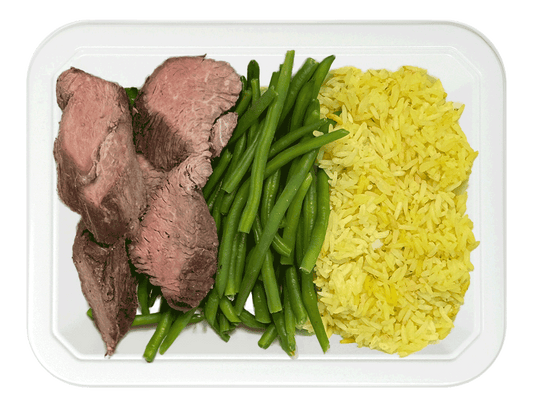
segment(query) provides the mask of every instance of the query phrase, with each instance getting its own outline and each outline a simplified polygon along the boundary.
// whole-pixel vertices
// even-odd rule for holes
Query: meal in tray
[[[149,361],[166,352],[185,327],[204,321],[227,344],[238,327],[257,332],[259,347],[266,349],[275,341],[290,357],[297,354],[296,335],[313,334],[325,354],[332,334],[340,335],[342,341],[404,357],[448,336],[470,282],[470,253],[477,245],[466,210],[466,187],[476,155],[458,123],[464,107],[448,101],[441,82],[420,68],[405,66],[394,72],[383,69],[363,72],[355,67],[334,67],[335,55],[319,61],[308,57],[300,67],[294,67],[294,50],[280,57],[279,71],[270,73],[270,84],[260,84],[260,63],[251,59],[245,73],[239,73],[227,62],[200,56],[171,57],[155,68],[140,88],[126,88],[75,68],[64,71],[57,80],[57,102],[63,113],[54,147],[59,199],[81,216],[73,246],[73,259],[91,317],[105,344],[106,355],[112,355],[121,339],[136,326],[151,326],[155,329],[142,357]]]

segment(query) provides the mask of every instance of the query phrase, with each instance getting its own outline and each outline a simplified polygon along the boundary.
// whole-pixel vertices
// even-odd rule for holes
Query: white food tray
[[[490,42],[474,29],[454,22],[257,22],[253,23],[211,22],[76,22],[51,34],[36,51],[28,71],[28,251],[28,336],[36,357],[47,370],[60,379],[73,384],[89,386],[184,386],[188,385],[325,386],[447,386],[469,381],[484,372],[497,356],[503,342],[505,323],[505,76],[502,63]],[[481,244],[470,256],[475,268],[471,275],[471,284],[452,331],[446,339],[406,358],[401,358],[351,344],[340,345],[336,336],[332,338],[330,351],[324,355],[314,337],[297,336],[298,357],[291,360],[276,343],[266,350],[257,347],[258,334],[239,329],[226,344],[202,323],[186,329],[165,355],[158,355],[153,363],[147,364],[141,356],[154,329],[132,331],[122,340],[111,359],[104,358],[105,349],[99,334],[86,315],[87,307],[71,257],[76,224],[79,218],[60,202],[56,190],[56,173],[52,150],[62,112],[56,104],[55,83],[59,73],[72,66],[125,86],[140,86],[157,65],[170,56],[201,55],[230,62],[239,74],[244,74],[250,58],[256,59],[261,66],[262,83],[268,82],[270,73],[277,69],[288,49],[296,50],[295,67],[299,67],[306,57],[321,59],[330,54],[337,55],[333,68],[351,64],[364,70],[371,68],[395,70],[404,65],[420,66],[441,80],[450,100],[466,104],[460,123],[472,147],[479,152],[470,180],[467,212],[474,223],[474,234]]]

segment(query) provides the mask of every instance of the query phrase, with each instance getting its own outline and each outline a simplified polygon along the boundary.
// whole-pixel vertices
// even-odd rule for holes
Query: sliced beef
[[[96,242],[93,235],[86,227],[82,219],[78,225],[73,248],[73,260],[79,275],[82,291],[92,310],[94,322],[100,333],[107,349],[107,355],[113,355],[117,344],[130,328],[136,313],[137,305],[137,281],[132,271],[127,252],[125,240],[119,240],[110,246],[102,246]]]
[[[146,195],[143,183],[143,175],[137,159],[133,143],[132,121],[125,90],[117,84],[106,81],[75,68],[71,68],[60,75],[57,81],[57,103],[63,112],[59,128],[59,133],[54,145],[54,155],[57,166],[58,180],[57,184],[59,197],[71,209],[81,215],[88,229],[99,243],[112,244],[124,235],[132,236],[138,227],[140,214],[146,206]]]
[[[212,130],[216,120],[236,103],[242,86],[239,76],[228,63],[198,56],[196,57],[176,57],[167,59],[147,78],[135,101],[135,114],[133,118],[133,124],[137,151],[143,153],[154,166],[168,171],[191,155],[210,151],[219,152],[224,144],[212,137],[229,138],[236,122],[233,114],[218,124],[223,134],[213,133]]]
[[[129,246],[130,257],[138,272],[148,274],[153,285],[161,286],[163,295],[172,308],[183,311],[197,306],[213,286],[217,263],[218,238],[214,219],[210,214],[201,191],[211,173],[210,154],[191,155],[168,173],[168,178],[153,194],[147,211],[142,220],[139,233]]]
[[[138,153],[137,156],[137,160],[142,171],[145,188],[146,202],[149,203],[154,192],[165,182],[167,177],[167,173],[160,169],[156,169],[143,155]]]
[[[234,112],[230,112],[223,115],[217,119],[211,131],[210,140],[211,145],[210,149],[213,157],[218,157],[223,149],[227,144],[232,135],[233,131],[236,127],[238,118],[238,114]]]

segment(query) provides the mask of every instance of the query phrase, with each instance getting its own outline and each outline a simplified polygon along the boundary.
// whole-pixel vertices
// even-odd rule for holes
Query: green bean
[[[295,74],[291,81],[286,99],[281,116],[281,121],[283,121],[289,112],[292,108],[297,98],[299,92],[303,85],[308,82],[311,77],[318,66],[318,62],[312,58],[307,58],[301,68]]]
[[[242,91],[242,97],[235,107],[234,111],[238,114],[240,118],[247,110],[252,98],[252,93],[250,89],[247,89]]]
[[[280,183],[281,175],[281,167],[271,175],[265,178],[264,183],[265,186],[261,203],[261,208],[260,212],[261,220],[261,224],[264,225],[267,221],[272,207],[275,202]],[[273,239],[272,246],[273,248],[278,254],[286,256],[290,255],[291,250],[277,233]]]
[[[316,336],[324,353],[329,349],[329,340],[326,333],[318,307],[318,301],[313,279],[312,272],[302,272],[302,300],[305,307]]]
[[[313,98],[316,98],[323,83],[326,77],[330,70],[331,65],[335,59],[335,55],[330,55],[322,60],[319,64],[312,77],[310,81],[313,83]]]
[[[280,255],[285,257],[290,256],[291,252],[291,249],[285,242],[278,233],[276,233],[273,239],[272,244],[272,248]],[[281,221],[280,223],[280,228],[281,226]]]
[[[220,338],[226,342],[229,342],[230,337],[227,333],[221,332],[220,327],[218,322],[219,314],[219,304],[220,298],[216,290],[217,289],[212,289],[208,295],[204,308],[204,316],[206,320],[213,330],[218,334]]]
[[[308,107],[307,107],[304,121],[304,125],[318,121],[320,118],[320,104],[317,98],[315,98],[310,100]]]
[[[276,338],[278,335],[276,327],[274,323],[271,323],[266,329],[262,335],[258,342],[258,346],[262,348],[263,349],[267,349],[272,343]]]
[[[225,192],[221,193],[222,197],[223,197],[220,204],[220,213],[223,215],[227,215],[237,192],[237,190],[233,190],[233,191],[229,193]]]
[[[314,218],[310,219],[308,212],[305,219],[299,218],[298,221],[298,225],[296,228],[296,240],[294,246],[295,253],[294,251],[293,261],[295,261],[298,267],[302,259],[305,250],[306,244],[309,239],[308,234],[305,227],[313,223]],[[314,122],[320,116],[318,99],[313,99],[309,104],[304,121],[305,124]],[[300,144],[304,144],[317,139],[309,135],[303,138]],[[302,206],[302,213],[307,210]],[[289,263],[286,259],[284,263]],[[325,128],[325,124],[321,127]],[[309,191],[305,195],[309,195]],[[311,185],[309,190],[311,189],[312,185]]]
[[[230,260],[230,264],[227,283],[226,282],[226,287],[224,293],[227,296],[234,296],[239,288],[236,285],[236,267],[238,252],[238,248],[240,244],[236,237],[234,241],[233,241]],[[241,233],[237,233],[238,236]]]
[[[312,98],[312,94],[313,84],[308,82],[301,89],[296,100],[290,122],[290,126],[289,130],[293,131],[297,129],[302,126],[305,115],[309,102]]]
[[[272,208],[275,202],[280,184],[281,174],[281,169],[278,169],[270,176],[264,180],[263,197],[261,201],[260,208],[260,216],[261,224],[263,225],[267,222]]]
[[[278,312],[282,310],[282,305],[279,291],[279,287],[276,278],[276,273],[274,268],[273,261],[272,253],[268,250],[262,266],[261,273],[265,290],[267,297],[267,302],[270,313]]]
[[[241,91],[246,89],[248,88],[248,84],[247,79],[245,76],[240,76],[241,84],[242,84]]]
[[[277,264],[276,266],[275,275],[277,280],[281,283],[283,280],[283,278],[281,276],[281,265]]]
[[[256,60],[252,59],[248,64],[247,69],[247,81],[249,85],[251,81],[253,79],[255,79],[260,80],[260,68],[258,63]]]
[[[213,171],[206,184],[203,188],[203,192],[204,198],[208,198],[212,192],[215,188],[217,184],[223,176],[226,169],[230,163],[232,156],[232,154],[227,148],[223,150],[220,158],[220,162],[217,165]]]
[[[232,175],[234,174],[235,169],[241,165],[242,157],[245,152],[247,143],[246,138],[240,138],[235,145],[231,162],[227,169],[227,170],[221,183],[222,184]],[[226,215],[230,208],[232,202],[236,193],[236,190],[229,193],[225,193],[221,203],[220,209],[221,215]]]
[[[247,234],[239,232],[235,238],[235,242],[237,242],[237,253],[234,266],[235,272],[234,271],[235,294],[239,288],[241,283],[245,265],[246,258],[247,244]]]
[[[279,290],[279,286],[276,279],[273,258],[271,251],[267,248],[265,255],[261,271],[269,312],[272,313],[281,311],[282,305]],[[257,214],[252,228],[257,243],[259,242],[263,232],[259,216]]]
[[[278,97],[268,109],[265,121],[265,128],[259,139],[259,143],[256,150],[251,172],[251,183],[249,197],[242,215],[239,227],[239,231],[244,232],[249,232],[254,221],[255,216],[258,210],[262,192],[262,188],[266,164],[268,159],[268,154],[280,117],[287,93],[291,78],[295,51],[290,49],[286,54],[276,86]]]
[[[204,316],[207,322],[212,326],[214,326],[216,319],[216,315],[218,310],[220,297],[219,296],[215,289],[214,289],[209,292],[204,308]]]
[[[311,237],[302,260],[300,267],[303,271],[309,273],[315,265],[323,244],[326,235],[329,219],[330,212],[329,195],[329,179],[325,171],[319,168],[317,175],[317,217],[312,232]]]
[[[269,87],[276,87],[279,80],[280,72],[281,71],[276,71],[272,73],[270,80]],[[280,68],[281,70],[281,67]]]
[[[214,329],[219,336],[224,342],[228,342],[230,339],[230,335],[226,332],[220,331],[222,330],[218,327],[214,328]],[[224,317],[223,315],[220,316]]]
[[[230,340],[230,336],[226,330],[225,329],[221,329],[220,322],[221,318],[225,319],[225,317],[221,312],[217,312],[214,323],[210,326],[215,332],[224,342],[228,342]],[[228,331],[229,329],[229,324],[226,320],[225,324],[227,328]]]
[[[219,307],[221,311],[226,317],[230,322],[237,323],[241,322],[240,318],[237,315],[231,302],[226,296],[222,296],[220,299],[219,303]]]
[[[231,260],[231,252],[235,236],[238,230],[238,225],[242,210],[245,206],[249,191],[249,183],[245,182],[241,186],[235,197],[232,205],[228,214],[225,218],[225,225],[219,245],[218,258],[218,272],[215,281],[215,289],[221,297],[225,291],[228,279]]]
[[[149,281],[148,276],[142,275],[139,281],[137,292],[138,301],[140,306],[142,316],[143,315],[147,315],[150,313],[148,303],[148,285]]]
[[[319,130],[325,133],[329,132],[330,126],[330,125],[334,127],[337,124],[335,120],[328,118],[326,124],[325,124],[319,128]]]
[[[239,163],[242,156],[246,149],[246,145],[247,143],[246,138],[243,138],[238,140],[235,144],[232,154],[232,158],[230,164],[227,169],[226,175],[231,174]]]
[[[220,312],[218,315],[218,322],[219,326],[218,331],[219,329],[220,334],[228,334],[231,329],[230,328],[230,323],[227,318],[224,314]]]
[[[143,356],[147,362],[152,362],[154,359],[161,344],[163,340],[167,334],[172,324],[175,317],[176,311],[170,308],[165,304],[161,310],[161,318],[153,335],[152,336],[145,349]]]
[[[287,336],[288,346],[290,346],[294,352],[296,348],[295,331],[296,333],[296,323],[294,314],[291,307],[288,295],[285,290],[283,293],[283,308],[285,327]]]
[[[245,309],[244,309],[239,316],[242,320],[242,324],[250,328],[255,329],[266,329],[267,325],[263,323],[259,322],[255,316]]]
[[[318,153],[318,148],[303,155],[298,164],[298,169],[286,185],[272,210],[268,224],[263,227],[263,232],[253,254],[244,276],[238,293],[235,302],[235,307],[238,314],[241,312],[248,297],[258,276],[267,252],[270,248],[273,238],[277,232],[279,224],[292,200],[303,182],[309,170],[313,164]]]
[[[303,136],[316,130],[327,122],[327,119],[321,119],[309,125],[305,125],[297,129],[282,136],[274,142],[271,146],[269,153],[269,158],[273,157],[291,145]]]
[[[334,127],[337,124],[336,121],[330,118],[328,118],[327,117],[326,122],[324,125],[320,126],[319,131],[325,133],[329,132],[330,126],[330,125]],[[334,115],[339,116],[342,112],[342,110],[338,110],[333,113]]]
[[[294,175],[298,169],[298,165],[299,161],[297,160],[295,161],[290,162],[290,166],[288,168],[286,177],[286,181],[289,181]]]
[[[294,262],[295,254],[294,250],[296,241],[297,228],[302,208],[303,201],[312,182],[313,178],[311,173],[308,173],[304,181],[298,190],[296,195],[290,205],[287,211],[287,217],[288,223],[284,229],[282,238],[283,240],[291,250],[291,254],[288,256],[282,256],[279,262],[283,265],[292,265]]]
[[[330,133],[308,139],[284,150],[269,161],[265,169],[265,174],[271,175],[276,170],[303,154],[346,136],[350,133],[343,129],[339,129]]]
[[[320,119],[320,102],[318,98],[319,97],[313,97],[309,102],[309,104],[306,110],[306,115],[304,121],[304,123],[309,123],[317,121]]]
[[[248,135],[248,145],[250,145],[256,137],[258,132],[259,125],[262,116],[261,116],[252,123],[247,131]],[[261,97],[261,91],[259,81],[258,81],[251,84],[252,96],[252,104],[256,103]]]
[[[219,193],[214,203],[213,207],[211,211],[211,215],[212,215],[216,225],[217,232],[220,234],[222,228],[223,218],[221,211],[221,207],[224,196],[222,193]]]
[[[224,199],[224,192],[220,192],[216,199],[214,204],[213,205],[213,209],[211,209],[211,216],[212,214],[215,219],[215,214],[219,214],[222,215],[221,209],[222,207],[222,202]],[[217,229],[219,228],[217,224]]]
[[[270,323],[271,321],[270,313],[268,307],[266,295],[263,284],[259,281],[257,281],[254,286],[252,290],[252,298],[255,316],[255,318],[258,322],[266,324]]]
[[[241,75],[240,77],[241,85],[241,91],[237,100],[235,104],[232,108],[233,109],[230,109],[234,111],[243,98],[244,96],[244,91],[248,88],[247,81],[246,77]]]
[[[304,199],[302,209],[303,229],[303,246],[305,250],[310,239],[313,229],[317,215],[317,178],[313,168],[311,172],[312,176],[312,182],[306,195]]]
[[[158,286],[152,286],[151,293],[150,291],[148,303],[149,308],[153,307],[158,297],[161,296],[161,288]]]
[[[256,138],[247,148],[241,157],[241,159],[231,174],[228,174],[223,183],[222,188],[225,192],[230,193],[237,189],[243,177],[244,177],[253,161],[255,154],[257,148],[259,143],[259,138]]]
[[[320,104],[317,98],[315,98],[310,100],[306,112],[305,117],[303,121],[304,126],[315,122],[320,120]],[[308,135],[302,138],[302,142],[309,139],[312,139],[314,135],[310,132]],[[318,129],[321,131],[321,127],[325,127],[325,124]]]
[[[193,308],[188,311],[177,316],[164,339],[159,348],[159,353],[164,354],[173,343],[182,331],[190,322],[194,314],[195,314],[196,308]]]
[[[263,132],[265,126],[265,122],[264,119],[259,122],[256,122],[255,125],[257,126],[255,131],[254,133],[252,126],[248,131],[248,146],[252,145],[260,136]]]
[[[238,140],[244,133],[261,115],[273,102],[275,105],[279,92],[272,87],[269,87],[256,102],[251,104],[243,115],[239,118],[230,140],[232,144]],[[250,100],[251,98],[251,89],[250,92]],[[253,81],[258,81],[254,79]]]
[[[195,313],[192,317],[189,322],[189,324],[195,324],[203,322],[205,318],[202,313]]]
[[[304,221],[300,219],[298,222],[297,230],[296,234],[295,251],[295,258],[296,266],[300,266],[301,261],[302,261],[305,250],[304,243],[304,234],[303,229],[304,225]]]
[[[221,192],[222,182],[224,181],[219,181],[215,188],[211,193],[207,199],[206,197],[206,202],[210,213],[211,213],[215,203],[218,196],[223,194],[223,192]]]
[[[125,88],[126,94],[127,94],[130,107],[130,108],[134,106],[135,99],[136,99],[139,92],[139,90],[135,87],[128,87],[130,88]]]
[[[131,325],[132,327],[149,325],[157,323],[161,320],[161,313],[157,312],[159,313],[152,313],[145,315],[136,315]]]
[[[302,300],[301,289],[300,282],[298,276],[298,272],[295,267],[290,265],[285,272],[284,291],[289,299],[290,305],[295,318],[296,325],[303,325],[307,320],[308,315],[305,307]]]
[[[281,346],[284,351],[290,356],[294,356],[295,354],[296,345],[291,343],[289,340],[285,323],[284,317],[284,313],[280,311],[281,312],[276,312],[272,314],[273,319],[280,341]]]

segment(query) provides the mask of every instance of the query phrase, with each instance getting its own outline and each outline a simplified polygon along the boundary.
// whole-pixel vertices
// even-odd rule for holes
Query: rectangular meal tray
[[[487,39],[473,28],[453,22],[194,22],[147,22],[92,21],[76,23],[60,28],[45,39],[36,51],[29,68],[27,104],[28,172],[28,337],[37,359],[51,374],[69,383],[87,386],[419,386],[447,386],[467,382],[484,372],[496,358],[503,343],[505,323],[505,73],[497,52]],[[404,65],[420,66],[441,80],[449,100],[466,104],[460,123],[472,147],[479,152],[470,177],[467,213],[474,223],[474,234],[481,244],[470,256],[475,269],[471,274],[471,284],[452,331],[446,339],[404,359],[351,344],[340,344],[337,336],[332,337],[330,350],[324,355],[314,337],[297,335],[298,357],[291,360],[276,343],[267,350],[258,348],[259,333],[239,329],[226,344],[203,323],[185,329],[166,355],[158,355],[153,363],[147,364],[141,355],[154,329],[135,329],[124,338],[111,358],[104,358],[105,349],[99,334],[86,315],[87,304],[81,292],[78,276],[72,261],[72,245],[78,216],[60,202],[56,189],[56,173],[52,150],[61,115],[55,96],[55,82],[61,72],[73,66],[126,87],[140,87],[155,67],[170,56],[202,55],[229,62],[242,75],[250,59],[256,59],[261,67],[263,85],[270,73],[277,70],[287,49],[296,50],[295,67],[299,67],[306,57],[321,59],[330,54],[337,55],[333,68],[351,64],[363,70],[371,68],[395,70]]]

